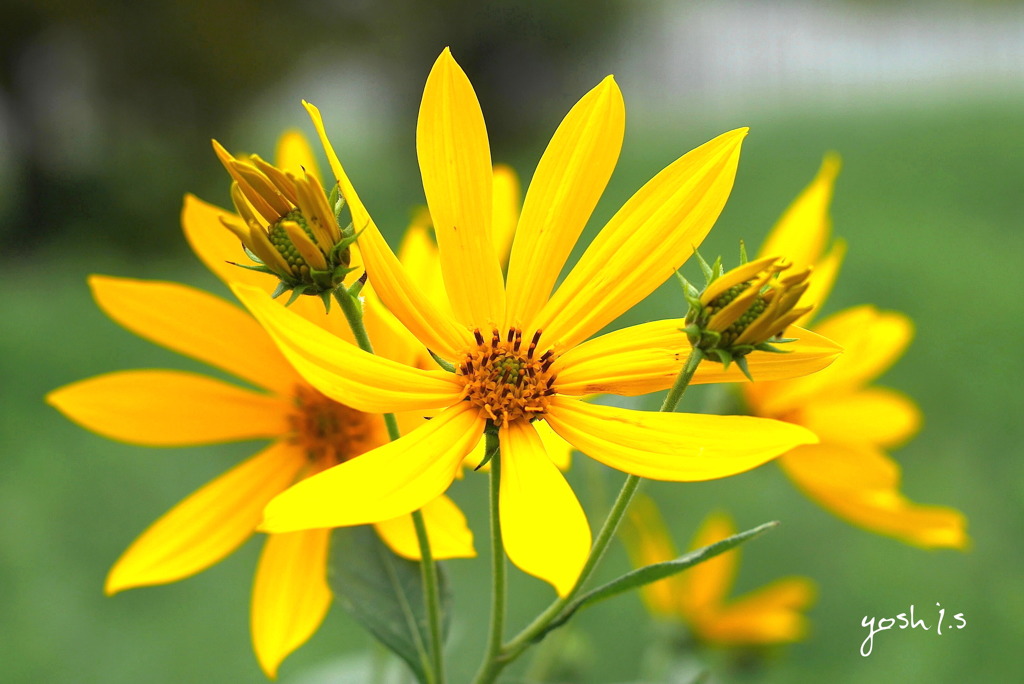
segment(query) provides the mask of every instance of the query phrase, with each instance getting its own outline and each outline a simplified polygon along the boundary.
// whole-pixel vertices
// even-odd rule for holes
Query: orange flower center
[[[491,340],[486,340],[478,329],[474,331],[477,345],[469,349],[458,368],[457,375],[464,384],[462,397],[479,407],[484,417],[503,427],[516,420],[533,420],[542,416],[546,412],[549,398],[554,392],[553,386],[555,375],[549,370],[557,357],[551,348],[541,354],[536,353],[541,331],[536,331],[528,345],[524,348],[522,330],[513,328],[502,338],[498,330],[493,330]]]
[[[332,400],[308,386],[296,386],[294,398],[295,410],[290,417],[292,432],[291,441],[303,447],[311,463],[318,469],[331,467],[366,452],[379,445],[375,439],[375,422],[380,418],[374,414],[367,414]]]

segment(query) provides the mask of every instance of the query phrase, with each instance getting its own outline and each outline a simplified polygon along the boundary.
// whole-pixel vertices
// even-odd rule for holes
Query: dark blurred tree
[[[175,221],[183,190],[204,192],[224,180],[196,175],[217,172],[209,157],[208,138],[225,130],[261,93],[287,75],[311,49],[328,56],[343,70],[346,56],[356,55],[377,65],[400,104],[414,111],[427,69],[446,44],[474,80],[494,141],[511,146],[533,123],[525,113],[544,110],[551,99],[562,112],[589,82],[565,84],[565,75],[579,73],[589,57],[607,45],[625,8],[621,1],[554,0],[534,3],[457,0],[392,2],[304,0],[283,3],[266,0],[151,0],[145,3],[83,0],[6,0],[0,25],[0,92],[14,145],[7,159],[20,191],[8,204],[2,225],[7,251],[26,249],[62,234],[85,240],[121,242],[135,249],[161,249],[177,238],[173,231],[150,229]]]

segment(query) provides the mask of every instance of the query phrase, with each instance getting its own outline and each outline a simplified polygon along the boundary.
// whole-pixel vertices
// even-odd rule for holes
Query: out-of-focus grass
[[[618,170],[588,232],[590,236],[633,190],[681,152],[734,125],[753,123],[730,204],[702,252],[734,258],[741,237],[753,251],[777,215],[813,175],[823,151],[835,148],[845,159],[832,212],[836,234],[849,239],[849,256],[828,310],[866,302],[906,312],[917,322],[917,337],[908,355],[882,381],[917,398],[927,417],[922,434],[895,455],[903,465],[906,493],[919,502],[953,505],[967,512],[975,547],[968,553],[920,551],[852,528],[807,502],[772,465],[726,481],[690,485],[650,484],[682,546],[708,510],[725,507],[747,528],[768,519],[782,519],[783,527],[746,547],[738,584],[740,592],[789,573],[811,576],[821,587],[810,640],[772,653],[764,669],[732,667],[722,653],[710,655],[723,681],[817,682],[932,681],[1012,681],[1024,604],[1019,570],[1024,560],[1018,541],[1022,510],[1020,402],[1013,381],[1022,377],[1022,362],[1010,347],[1024,337],[1018,265],[1024,258],[1024,207],[1019,199],[1024,163],[1020,101],[984,105],[732,122],[629,133]],[[54,249],[2,267],[3,313],[0,448],[4,465],[0,488],[0,657],[5,682],[262,681],[248,643],[247,610],[258,545],[251,543],[216,568],[186,581],[105,598],[101,587],[106,570],[139,531],[186,494],[257,447],[251,444],[195,449],[147,449],[110,442],[73,426],[41,402],[48,389],[102,372],[136,367],[200,367],[121,331],[93,306],[83,279],[89,271],[208,284],[214,282],[191,261],[132,262],[115,254]],[[583,613],[559,647],[583,662],[572,682],[632,681],[655,634],[635,597],[623,597]],[[488,564],[485,559],[450,563],[458,613],[452,641],[453,682],[464,681],[476,664],[484,633]],[[320,633],[282,668],[282,680],[289,681],[342,651],[365,650],[371,642],[336,608]],[[934,621],[940,604],[968,621],[963,630],[892,630],[876,635],[873,655],[861,658],[862,616],[890,617],[910,607]],[[601,485],[611,497],[620,478],[580,458],[571,477],[596,526]],[[552,598],[547,586],[513,571],[512,629]],[[357,165],[350,168],[382,225],[399,225],[407,215],[403,205],[378,200],[403,189],[376,190]],[[679,314],[683,303],[671,282],[623,319],[623,323]],[[483,478],[458,482],[453,493],[465,506],[480,540],[485,539]],[[617,548],[609,557],[606,574],[626,569],[624,556]],[[511,160],[528,179],[536,158]]]

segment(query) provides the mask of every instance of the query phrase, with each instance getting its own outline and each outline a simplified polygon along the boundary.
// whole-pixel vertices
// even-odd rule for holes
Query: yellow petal
[[[469,80],[446,48],[437,59],[426,81],[417,124],[417,153],[426,197],[439,247],[443,275],[450,302],[457,319],[469,327],[487,330],[501,323],[505,308],[504,284],[491,230],[493,181],[490,153],[486,130],[480,106]]]
[[[688,357],[691,348],[686,334],[680,331],[685,325],[684,319],[667,319],[629,327],[591,339],[571,349],[558,358],[553,368],[557,375],[556,389],[563,394],[578,395],[609,393],[632,396],[670,388]],[[787,350],[784,354],[756,351],[746,357],[750,373],[758,381],[795,377],[820,370],[835,360],[842,350],[837,345],[815,333],[797,328],[790,328],[785,335],[797,341],[780,346]],[[735,363],[726,371],[720,363],[707,361],[700,364],[692,382],[696,384],[727,382],[749,382]]]
[[[327,137],[319,111],[313,105],[303,102],[316,128],[343,196],[351,213],[354,230],[361,231],[358,245],[372,286],[379,297],[404,325],[429,348],[446,358],[455,358],[473,342],[471,331],[460,325],[437,309],[416,281],[407,274],[381,234],[355,191]]]
[[[299,178],[303,176],[304,171],[316,177],[321,178],[315,156],[309,142],[304,134],[296,129],[291,129],[284,132],[278,139],[275,154],[275,164],[278,168]]]
[[[362,411],[378,413],[443,407],[458,401],[460,390],[451,374],[440,371],[424,371],[368,353],[330,334],[275,302],[259,290],[238,286],[234,292],[268,331],[288,360],[307,381],[328,397]]]
[[[504,547],[510,560],[523,571],[552,584],[559,596],[566,596],[577,580],[589,554],[591,542],[590,528],[583,510],[568,483],[546,454],[540,438],[530,424],[519,421],[500,429],[501,451],[501,477],[499,497],[500,517]]]
[[[204,486],[178,504],[149,527],[122,555],[109,573],[105,588],[106,594],[113,594],[128,588],[172,582],[192,575],[211,566],[232,552],[253,533],[266,503],[289,485],[306,462],[301,453],[286,443],[276,443]]]
[[[485,424],[478,410],[466,402],[461,402],[397,440],[301,481],[274,499],[266,508],[261,530],[273,532],[374,523],[392,519],[422,507],[443,493],[451,483],[463,458],[480,439]]]
[[[833,397],[826,397],[809,403],[800,409],[798,422],[815,432],[824,442],[865,443],[883,447],[895,446],[909,439],[920,427],[921,415],[915,403],[903,394],[885,388],[871,387],[854,393]]]
[[[653,500],[641,494],[634,499],[629,509],[628,514],[620,533],[633,567],[638,568],[674,559],[678,556],[669,532]],[[683,586],[680,575],[675,575],[640,587],[641,595],[649,610],[655,615],[667,616],[675,614],[678,595]]]
[[[570,111],[558,127],[538,165],[528,190],[512,250],[508,276],[507,327],[519,326],[530,321],[545,303],[563,266],[606,186],[619,156],[624,132],[625,112],[621,93],[610,75],[582,98]]]
[[[906,316],[897,312],[879,311],[869,306],[846,310],[833,315],[816,325],[815,331],[841,345],[846,352],[833,366],[829,383],[832,392],[859,387],[881,375],[904,353],[913,336],[913,324]]]
[[[424,368],[425,364],[421,365],[422,360],[429,359],[429,368],[437,369],[437,365],[429,356],[424,345],[411,334],[384,306],[376,297],[366,297],[363,304],[364,317],[363,321],[372,344],[375,354],[387,359],[404,365]]]
[[[329,609],[332,597],[326,578],[330,529],[319,529],[267,536],[257,569],[253,592],[251,611],[251,633],[257,658],[265,674],[270,678],[276,678],[278,667],[285,658],[310,638],[320,626]]]
[[[745,386],[746,398],[758,415],[780,416],[823,396],[834,396],[855,391],[881,374],[902,355],[912,336],[912,324],[908,318],[895,312],[880,312],[870,306],[859,306],[835,314],[816,326],[815,331],[842,346],[844,352],[833,364],[818,373],[782,382],[755,382]]]
[[[748,417],[646,412],[589,404],[576,399],[555,395],[552,399],[546,418],[556,432],[583,453],[613,468],[651,479],[678,481],[698,481],[730,476],[753,468],[801,444],[815,443],[817,439],[809,430],[788,423]]]
[[[532,424],[543,444],[546,454],[560,471],[567,471],[571,464],[571,458],[573,446],[563,439],[544,421],[537,421]]]
[[[47,401],[70,419],[85,428],[109,438],[130,443],[154,446],[181,446],[275,437],[287,434],[290,429],[288,418],[292,406],[286,400],[243,389],[200,375],[178,371],[143,370],[110,373],[67,385],[48,394]]]
[[[467,524],[465,516],[455,503],[446,496],[440,496],[421,509],[431,548],[433,559],[467,558],[476,557],[476,552],[473,543],[473,535]],[[393,551],[399,555],[414,560],[419,560],[421,555],[414,524],[411,515],[404,515],[392,519],[376,523],[375,527],[378,533]]]
[[[507,265],[513,239],[519,219],[521,202],[521,190],[518,178],[514,170],[505,165],[495,164],[493,170],[492,234],[500,262],[503,266]]]
[[[720,136],[685,155],[662,171],[637,192],[607,224],[548,302],[526,328],[544,330],[548,340],[570,347],[592,335],[643,298],[674,273],[708,233],[724,206],[732,187],[739,156],[740,145],[748,129],[739,129]]]
[[[815,332],[790,325],[782,336],[795,341],[777,345],[784,353],[756,351],[745,357],[755,386],[771,381],[800,377],[817,373],[835,362],[844,352],[842,347],[831,340]],[[733,363],[726,371],[721,364],[711,361],[704,361],[698,367],[691,384],[703,384],[727,382],[738,382],[750,385],[749,381]]]
[[[441,272],[440,259],[436,245],[429,234],[431,224],[428,211],[424,208],[417,214],[405,233],[399,251],[399,259],[408,274],[413,280],[442,313],[454,320]]]
[[[655,321],[625,328],[590,340],[574,347],[560,356],[551,368],[557,376],[556,387],[559,393],[574,395],[609,393],[632,396],[665,389],[671,386],[686,360],[690,350],[690,344],[685,333],[681,332],[686,323],[681,318]]]
[[[182,227],[186,238],[194,252],[207,267],[225,283],[237,282],[254,286],[270,291],[276,286],[277,278],[236,266],[229,262],[249,264],[251,260],[246,255],[238,238],[222,224],[221,218],[237,221],[239,220],[235,214],[221,209],[188,193],[184,199],[181,217]]]
[[[792,262],[797,270],[815,265],[821,257],[830,235],[831,223],[828,211],[832,197],[835,180],[841,165],[839,158],[836,154],[827,154],[816,176],[784,213],[772,230],[759,252],[759,256],[781,256]]]
[[[899,492],[899,467],[881,451],[865,445],[818,444],[799,448],[778,460],[785,473],[811,498],[825,508],[851,523],[876,533],[894,537],[906,543],[926,548],[965,548],[969,542],[966,532],[966,521],[962,513],[949,507],[914,504]]]
[[[727,645],[743,645],[770,644],[797,641],[805,636],[807,631],[807,618],[801,613],[814,601],[816,591],[813,582],[803,577],[791,577],[778,580],[738,599],[721,608],[713,615],[701,621],[699,630],[701,638],[709,642]]]
[[[548,457],[560,471],[567,471],[571,465],[573,446],[563,439],[544,421],[535,421],[532,425],[540,438]],[[486,453],[485,442],[482,440],[466,457],[463,464],[465,468],[476,470],[485,473],[490,471],[490,463],[483,463]]]
[[[808,288],[800,298],[794,308],[811,305],[815,308],[796,320],[796,324],[806,326],[824,305],[836,280],[846,252],[846,245],[844,241],[838,239],[827,255],[816,263],[812,274],[808,282]]]
[[[123,327],[153,342],[226,371],[254,384],[282,395],[290,394],[299,378],[256,321],[237,307],[217,297],[187,286],[166,282],[134,280],[93,275],[88,279],[93,295],[101,309]]]
[[[680,604],[682,612],[691,619],[697,620],[702,613],[716,612],[724,602],[734,581],[740,557],[740,549],[734,549],[690,568],[681,578],[684,588],[680,596]],[[690,545],[691,550],[699,549],[722,540],[736,533],[735,527],[731,519],[725,514],[720,512],[709,515],[702,523]]]

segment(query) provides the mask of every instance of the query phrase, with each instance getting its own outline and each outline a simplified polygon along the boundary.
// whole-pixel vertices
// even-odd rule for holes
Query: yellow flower
[[[740,548],[735,548],[678,574],[643,587],[641,593],[645,603],[654,616],[681,617],[689,624],[696,638],[707,643],[730,646],[771,644],[796,641],[805,637],[808,622],[802,613],[814,601],[815,587],[811,580],[801,577],[783,578],[737,599],[726,601],[739,564]],[[664,522],[652,499],[640,496],[633,504],[622,535],[633,564],[638,567],[669,560],[678,557]],[[717,513],[705,519],[691,544],[691,550],[699,549],[736,534],[735,526],[727,514]]]
[[[133,587],[166,583],[190,576],[220,561],[254,533],[266,503],[297,481],[355,457],[389,441],[382,417],[330,399],[302,379],[290,366],[258,323],[240,308],[217,297],[183,285],[93,276],[89,282],[99,306],[118,323],[143,337],[226,372],[258,388],[253,390],[187,372],[147,370],[115,372],[75,383],[49,393],[48,401],[81,426],[115,440],[152,446],[185,446],[254,439],[273,439],[273,444],[192,494],[159,519],[128,548],[109,573],[105,589],[108,595]],[[329,528],[267,535],[256,573],[251,612],[252,637],[259,662],[268,676],[274,677],[281,661],[316,632],[332,600],[326,579]],[[225,264],[240,248],[220,220],[230,215],[189,196],[183,215],[185,229],[201,257],[226,279],[252,279],[266,289],[273,287],[273,278]],[[427,502],[424,510],[435,558],[473,557],[472,536],[459,509],[445,497]],[[408,515],[378,522],[375,529],[396,553],[412,558],[420,557],[412,520]],[[404,338],[383,335],[382,352],[402,362],[418,353]],[[294,305],[319,323],[328,324],[321,303],[307,299]],[[282,158],[308,149],[303,140],[290,135],[283,138]]]
[[[870,306],[859,306],[834,314],[814,327],[816,331],[843,346],[845,352],[832,366],[813,375],[784,381],[751,384],[743,388],[753,414],[784,420],[807,427],[818,435],[821,443],[799,447],[777,460],[784,471],[804,492],[822,506],[855,525],[919,546],[965,548],[968,542],[965,517],[953,508],[915,504],[901,494],[899,466],[883,451],[909,439],[919,428],[920,415],[914,401],[893,390],[868,385],[901,357],[912,336],[912,322],[896,312],[881,312]],[[845,247],[839,242],[826,257],[821,256],[829,237],[828,205],[839,166],[838,158],[827,156],[816,178],[780,219],[763,248],[761,253],[784,254],[799,267],[814,265],[815,277],[800,303],[820,307],[832,285]]]
[[[327,396],[351,396],[362,411],[441,410],[433,419],[394,442],[300,483],[268,505],[262,528],[275,532],[371,522],[414,510],[446,490],[465,456],[479,441],[488,421],[498,425],[501,443],[499,510],[506,551],[516,566],[551,583],[561,596],[571,590],[589,553],[591,535],[584,512],[538,436],[535,421],[543,421],[578,450],[616,469],[655,479],[689,481],[723,477],[748,470],[797,445],[815,441],[807,430],[783,423],[752,418],[642,412],[584,403],[580,395],[598,392],[638,394],[669,386],[683,363],[687,345],[680,319],[654,322],[583,342],[667,279],[706,234],[723,207],[732,184],[744,130],[727,133],[677,160],[639,191],[608,224],[554,294],[548,294],[608,179],[620,149],[625,119],[621,95],[610,77],[585,96],[563,120],[533,176],[514,238],[507,278],[503,280],[493,236],[491,162],[482,115],[469,80],[445,49],[428,77],[419,118],[417,145],[426,198],[439,244],[441,266],[451,316],[401,267],[359,199],[328,142],[317,110],[309,108],[360,236],[360,249],[375,290],[391,311],[432,351],[453,364],[457,373],[417,369],[368,354],[306,322],[254,290],[238,287],[236,292],[270,332],[296,369]],[[798,362],[804,373],[825,366],[838,351],[831,343],[808,335],[808,350]],[[776,355],[750,361],[776,377],[794,372]]]

